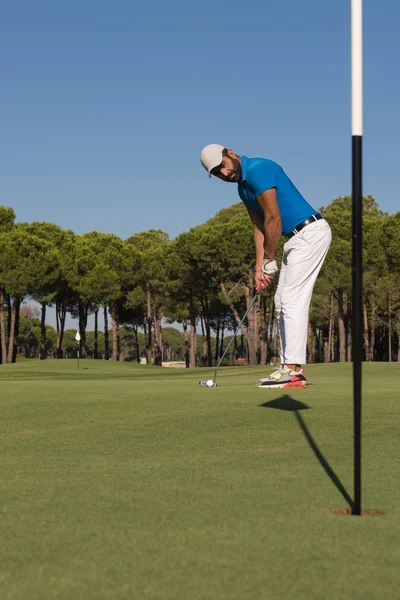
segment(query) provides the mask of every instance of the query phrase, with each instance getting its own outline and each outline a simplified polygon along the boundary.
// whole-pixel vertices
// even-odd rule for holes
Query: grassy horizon
[[[400,585],[398,532],[399,522],[400,414],[397,389],[400,367],[398,363],[366,363],[363,370],[363,508],[384,511],[381,517],[334,516],[329,510],[348,507],[352,500],[352,373],[350,364],[311,365],[305,369],[311,385],[304,390],[262,390],[252,384],[268,367],[227,367],[220,370],[217,388],[201,388],[197,381],[212,377],[213,369],[169,369],[103,361],[81,360],[79,373],[76,359],[43,361],[27,360],[0,366],[0,599],[28,598],[32,600],[106,599],[225,600],[396,597]]]

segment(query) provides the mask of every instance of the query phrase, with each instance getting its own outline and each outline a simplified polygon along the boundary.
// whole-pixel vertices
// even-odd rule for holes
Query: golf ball
[[[213,387],[214,385],[214,384],[213,380],[209,380],[206,382],[208,387]]]

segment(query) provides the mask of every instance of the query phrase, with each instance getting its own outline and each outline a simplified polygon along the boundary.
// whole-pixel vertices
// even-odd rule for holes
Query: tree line
[[[215,364],[251,300],[254,288],[254,264],[253,227],[242,202],[220,211],[211,219],[171,240],[166,232],[154,229],[135,234],[124,240],[115,235],[95,231],[80,235],[48,222],[17,223],[13,208],[0,207],[0,360],[3,364],[14,362],[19,354],[30,355],[22,341],[27,329],[26,301],[35,300],[40,306],[40,313],[33,317],[36,343],[34,354],[45,360],[49,355],[60,359],[70,354],[67,342],[71,334],[65,330],[67,313],[78,320],[81,356],[116,360],[145,358],[148,364],[160,365],[169,357],[165,323],[180,323],[181,351],[173,355],[175,360],[183,359],[188,367]],[[382,211],[373,197],[365,196],[364,201],[364,360],[400,361],[400,211],[391,216]],[[352,332],[351,297],[351,197],[340,197],[320,209],[332,228],[333,240],[329,253],[316,284],[309,315],[307,362],[350,361]],[[239,358],[250,364],[268,364],[279,360],[279,346],[274,307],[275,282],[261,294],[249,315],[248,322],[232,345],[231,362]],[[56,330],[46,325],[46,310],[55,308]],[[88,315],[94,315],[94,332],[87,332]],[[105,331],[99,331],[98,315],[101,310]]]
[[[20,309],[19,328],[17,339],[17,356],[27,358],[39,358],[41,347],[41,329],[40,308],[31,304],[23,304]],[[162,330],[163,362],[185,362],[185,339],[183,333],[175,327],[164,326]],[[136,343],[130,327],[120,327],[120,361],[130,361],[143,362],[145,355],[146,341],[142,332],[138,332],[138,343]],[[63,358],[77,358],[80,345],[76,340],[76,329],[65,329],[63,337],[62,348]],[[46,344],[47,358],[57,358],[57,334],[55,328],[46,323]],[[86,331],[86,348],[87,358],[93,359],[95,355],[95,331]],[[97,358],[105,359],[105,337],[104,332],[99,330],[97,334]],[[202,364],[202,336],[197,335],[197,363]],[[217,349],[215,336],[212,340],[213,352]],[[228,344],[232,336],[226,336],[225,340]],[[239,337],[239,347],[241,346]]]

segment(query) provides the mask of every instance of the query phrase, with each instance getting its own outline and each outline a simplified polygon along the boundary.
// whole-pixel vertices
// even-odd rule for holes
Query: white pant
[[[281,364],[306,364],[306,356],[309,306],[315,282],[329,248],[332,236],[330,227],[325,220],[318,220],[308,225],[286,242],[283,248],[283,256],[278,285],[275,296],[275,304],[279,330],[281,354]]]

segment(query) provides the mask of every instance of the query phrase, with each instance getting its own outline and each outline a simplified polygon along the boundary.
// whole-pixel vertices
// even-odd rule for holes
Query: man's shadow
[[[298,424],[300,427],[309,445],[310,446],[319,462],[333,483],[342,495],[351,508],[353,508],[353,500],[350,496],[338,477],[323,455],[307,427],[305,422],[299,411],[309,409],[309,406],[301,402],[296,400],[285,394],[279,398],[264,403],[259,406],[263,407],[293,412]]]

